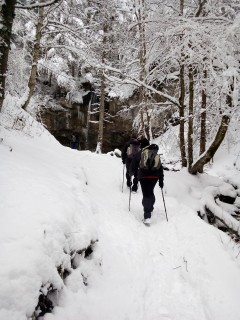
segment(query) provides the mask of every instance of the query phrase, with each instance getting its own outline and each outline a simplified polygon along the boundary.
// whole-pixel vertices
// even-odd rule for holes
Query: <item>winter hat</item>
[[[137,139],[137,135],[138,134],[134,133],[131,135],[131,139]]]
[[[143,138],[141,141],[140,147],[143,148],[144,148],[149,145],[149,140],[147,138]]]

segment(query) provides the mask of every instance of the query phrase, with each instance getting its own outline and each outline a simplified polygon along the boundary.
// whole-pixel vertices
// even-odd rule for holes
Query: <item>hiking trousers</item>
[[[144,210],[144,219],[148,219],[151,218],[151,214],[154,208],[155,198],[154,192],[154,188],[158,180],[158,178],[143,178],[139,180],[140,182],[141,187],[143,196],[142,203]]]
[[[128,161],[126,161],[126,174],[127,186],[129,187],[131,186],[131,182],[130,167],[132,160],[128,159]],[[138,174],[137,170],[136,170],[133,175],[133,184],[132,189],[133,191],[137,191],[138,187]]]

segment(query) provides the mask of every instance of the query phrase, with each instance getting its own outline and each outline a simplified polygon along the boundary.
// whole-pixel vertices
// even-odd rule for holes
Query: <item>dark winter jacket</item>
[[[132,159],[129,159],[127,155],[127,150],[130,145],[130,144],[139,145],[140,145],[140,143],[137,139],[131,138],[124,146],[122,150],[122,161],[125,165],[126,163],[126,165],[128,169],[132,161]]]
[[[146,170],[139,168],[140,161],[141,159],[141,155],[142,151],[138,152],[131,163],[129,171],[130,171],[130,175],[131,175],[138,170],[138,180],[146,178],[149,179],[153,178],[154,179],[158,178],[159,180],[159,185],[162,189],[163,188],[164,182],[164,176],[162,164],[159,169],[160,170],[153,170],[155,171],[150,170]]]

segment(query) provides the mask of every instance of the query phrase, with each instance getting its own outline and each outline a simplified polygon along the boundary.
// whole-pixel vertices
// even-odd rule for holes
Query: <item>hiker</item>
[[[131,178],[129,173],[129,169],[132,161],[135,156],[140,150],[140,143],[136,135],[132,135],[132,136],[129,141],[125,144],[122,150],[122,161],[126,166],[126,174],[127,186],[130,188],[132,184],[132,186],[131,190],[134,192],[137,192],[138,186],[138,181],[137,168],[135,172],[133,172],[133,186],[132,183]]]
[[[160,156],[157,154],[159,147],[155,144],[150,145],[148,139],[144,138],[140,145],[141,149],[138,153],[134,158],[131,164],[130,169],[130,175],[133,175],[137,169],[138,173],[138,177],[141,187],[143,196],[142,203],[144,211],[144,218],[143,222],[147,224],[151,224],[151,215],[154,208],[155,199],[154,190],[155,184],[159,183],[160,188],[163,188],[164,182],[164,177],[163,168],[160,160]]]
[[[70,146],[72,149],[76,149],[79,150],[79,138],[77,134],[75,133],[74,132],[71,136]]]

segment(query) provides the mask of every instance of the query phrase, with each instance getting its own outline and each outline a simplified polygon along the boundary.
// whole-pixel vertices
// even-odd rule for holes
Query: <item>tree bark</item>
[[[103,73],[101,76],[100,94],[100,98],[99,117],[99,124],[98,137],[96,153],[100,153],[102,152],[103,136],[104,113],[105,105],[105,78]]]
[[[200,127],[201,125],[200,132],[200,155],[204,153],[206,148],[206,107],[207,103],[206,86],[207,72],[208,71],[204,70],[204,74],[203,76],[205,81],[204,82],[205,89],[202,89],[202,101],[201,106],[200,123]]]
[[[180,0],[180,15],[183,16],[184,6],[184,0]]]
[[[201,14],[203,10],[204,6],[207,2],[207,0],[201,0],[203,1],[200,0],[199,2],[199,6],[195,15],[195,17],[199,17]]]
[[[204,165],[210,161],[218,149],[222,142],[226,134],[230,120],[230,117],[227,115],[223,115],[222,118],[221,123],[218,130],[214,140],[211,144],[208,149],[197,161],[192,167],[189,171],[192,174],[202,173]]]
[[[189,65],[189,105],[188,124],[188,170],[190,170],[193,162],[193,118],[194,100],[194,91],[193,72],[192,65]]]
[[[218,130],[214,140],[211,144],[207,151],[201,156],[193,166],[189,172],[192,174],[202,173],[204,165],[210,161],[211,160],[221,144],[226,134],[230,120],[230,116],[226,114],[222,116],[221,123]],[[232,93],[234,89],[233,85],[231,85],[231,91],[227,94],[226,99],[226,103],[229,108],[232,108],[233,103],[232,98]]]
[[[89,148],[89,129],[90,125],[91,113],[92,97],[92,93],[93,94],[91,90],[91,96],[89,101],[87,114],[86,129],[86,134],[85,145],[87,151]]]
[[[140,63],[140,81],[142,81],[143,82],[146,76],[146,48],[145,27],[145,0],[141,0],[139,8],[137,17],[139,22],[140,44],[140,51],[139,55]],[[150,116],[148,112],[148,108],[146,104],[146,94],[145,90],[147,90],[142,86],[140,89],[139,99],[142,106],[140,110],[141,123],[141,127],[140,132],[142,132],[147,139],[150,140],[150,120],[151,122]]]
[[[38,21],[36,27],[36,33],[32,57],[32,66],[28,83],[28,91],[26,99],[26,100],[21,108],[26,109],[29,104],[31,98],[33,94],[35,88],[37,75],[37,66],[39,57],[40,49],[40,43],[42,35],[41,29],[42,29],[44,18],[44,7],[40,7],[38,10]]]
[[[12,28],[15,12],[16,0],[5,0],[5,2],[1,4],[0,5],[0,60],[0,113],[2,109],[2,106],[5,94],[5,85],[8,62],[8,59],[10,47],[11,40]]]
[[[99,116],[99,122],[98,137],[97,144],[96,153],[101,153],[102,151],[103,137],[104,122],[105,102],[105,80],[104,71],[102,71],[100,89],[100,97]],[[107,36],[108,26],[107,22],[104,22],[103,28],[103,32],[102,51],[102,63],[104,64],[105,62],[106,52]]]
[[[184,123],[185,123],[184,119],[185,113],[185,107],[184,103],[185,97],[185,85],[184,76],[185,72],[184,63],[184,55],[182,51],[181,56],[180,66],[179,75],[179,84],[180,88],[179,105],[179,114],[180,118],[179,131],[179,139],[180,147],[181,159],[182,167],[187,167],[186,151],[185,144],[185,130]],[[183,16],[184,6],[184,0],[180,0],[180,16]],[[182,39],[182,36],[180,36],[180,39]]]
[[[182,167],[186,167],[187,165],[186,153],[185,144],[185,133],[184,122],[185,124],[184,117],[184,111],[185,105],[184,107],[185,91],[184,71],[184,66],[181,61],[179,78],[180,86],[179,109],[180,123],[179,127],[180,133],[179,131],[180,147],[181,157]]]

